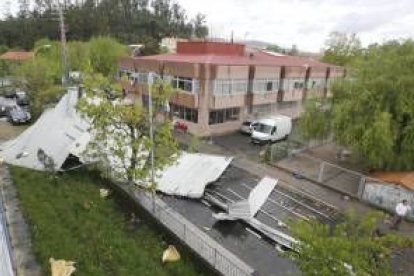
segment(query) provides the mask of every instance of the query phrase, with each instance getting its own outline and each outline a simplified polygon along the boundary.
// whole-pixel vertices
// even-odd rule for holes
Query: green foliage
[[[192,153],[199,152],[200,145],[201,141],[199,137],[194,135],[192,135],[188,147],[187,151]]]
[[[361,54],[361,43],[359,39],[355,33],[349,34],[337,32],[331,32],[328,39],[325,43],[326,47],[323,54],[322,61],[329,63],[335,64],[340,66],[344,66],[349,65],[351,61],[352,61]]]
[[[89,97],[85,97],[79,101],[77,109],[91,121],[91,130],[93,134],[93,138],[86,153],[90,155],[94,158],[98,158],[104,167],[111,166],[116,177],[130,181],[139,181],[145,184],[149,181],[150,171],[150,149],[154,148],[154,165],[155,171],[159,171],[176,160],[178,149],[178,145],[173,136],[171,131],[170,122],[166,120],[155,120],[157,111],[163,106],[171,93],[171,87],[165,83],[159,80],[151,87],[153,96],[153,106],[154,136],[153,143],[150,139],[150,115],[147,110],[138,104],[127,105],[113,102],[107,100],[104,93],[100,91],[96,91],[96,88],[114,89],[110,85],[109,81],[101,75],[86,78],[85,90],[89,93]],[[114,162],[109,160],[117,160]]]
[[[119,58],[127,55],[127,51],[126,47],[118,43],[115,39],[108,37],[98,37],[92,39],[89,43],[90,66],[93,72],[101,74],[108,77],[112,75],[116,72],[117,68],[117,63]]]
[[[390,253],[392,247],[401,245],[406,246],[413,243],[411,239],[397,237],[392,235],[380,237],[374,235],[380,215],[373,213],[360,218],[349,212],[345,217],[344,222],[331,227],[316,221],[307,222],[303,221],[292,222],[291,228],[293,235],[299,242],[295,252],[290,252],[288,255],[296,261],[304,275],[316,275],[325,276],[335,275],[339,276],[344,275],[350,275],[349,264],[356,275],[391,275],[390,264]]]
[[[208,29],[205,24],[206,24],[206,16],[203,14],[198,13],[195,18],[194,21],[194,33],[195,37],[200,38],[206,38],[208,35]]]
[[[325,130],[332,131],[338,143],[351,149],[354,155],[360,159],[367,168],[387,170],[412,170],[414,166],[414,104],[414,47],[414,41],[408,40],[403,42],[391,41],[381,45],[371,45],[364,54],[350,59],[346,63],[350,66],[349,77],[343,80],[334,82],[330,89],[333,93],[330,110],[317,108],[318,104],[314,102],[307,105],[307,109],[300,122],[302,134],[307,138],[320,138],[324,136]]]
[[[176,1],[166,0],[142,0],[122,1],[114,0],[96,1],[89,0],[85,1],[65,1],[64,10],[66,24],[69,28],[67,34],[68,41],[76,40],[81,41],[86,41],[96,36],[110,36],[125,44],[136,44],[155,39],[157,46],[163,37],[174,37],[189,38],[193,35],[200,38],[205,38],[208,34],[204,15],[198,14],[192,19],[187,16],[186,12]],[[12,16],[0,21],[0,44],[6,45],[11,48],[20,47],[28,50],[32,48],[36,40],[46,37],[53,40],[58,40],[60,35],[58,31],[59,24],[56,20],[57,6],[53,1],[36,0],[29,9],[22,7],[17,16]]]
[[[266,50],[272,51],[278,53],[284,53],[285,50],[281,47],[279,45],[273,44],[274,45],[270,45],[266,47]]]
[[[326,108],[326,104],[324,101],[316,99],[312,99],[307,101],[305,111],[299,120],[299,129],[301,136],[305,139],[312,139],[310,138],[322,139],[327,137],[330,131],[330,109]]]
[[[341,143],[351,148],[355,153],[360,155],[372,169],[387,169],[406,170],[413,169],[414,163],[414,149],[413,145],[414,137],[414,86],[414,42],[409,40],[402,42],[390,42],[383,45],[372,46],[362,59],[358,60],[357,66],[352,70],[352,79],[348,79],[333,87],[334,96],[333,101],[333,125],[336,138]]]
[[[26,91],[30,101],[32,113],[36,117],[41,114],[46,105],[56,102],[64,92],[63,88],[59,85],[60,81],[61,72],[58,60],[39,56],[22,64],[17,70],[17,74],[20,78],[18,86]]]
[[[180,252],[182,257],[180,262],[161,265],[162,252],[168,245],[163,238],[163,233],[145,220],[139,222],[138,228],[135,223],[130,221],[130,214],[135,211],[135,207],[126,200],[113,193],[106,199],[100,198],[99,188],[108,188],[105,183],[95,172],[85,171],[78,171],[60,176],[57,184],[44,173],[16,167],[11,167],[11,175],[17,190],[20,206],[31,232],[32,247],[37,260],[41,266],[42,275],[50,275],[50,269],[49,258],[62,259],[75,261],[76,275],[102,276],[106,275],[110,276],[149,275],[165,276],[170,275],[212,275],[198,264],[187,254]]]

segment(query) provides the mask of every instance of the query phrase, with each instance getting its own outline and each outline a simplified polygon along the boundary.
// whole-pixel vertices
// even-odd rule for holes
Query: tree
[[[198,13],[195,17],[193,21],[194,21],[193,25],[194,33],[195,37],[200,38],[206,38],[208,35],[208,29],[205,25],[206,21],[206,16],[203,14]]]
[[[313,138],[320,139],[326,138],[329,134],[331,130],[330,122],[331,112],[329,108],[327,108],[324,102],[320,100],[316,99],[312,99],[307,101],[305,108],[306,112],[300,117],[299,122],[299,129],[300,133],[303,138],[308,140]]]
[[[406,238],[398,237],[394,235],[387,235],[381,236],[385,233],[378,234],[379,229],[377,227],[379,220],[379,214],[369,214],[361,218],[356,217],[353,213],[349,213],[345,216],[344,221],[334,226],[325,225],[315,220],[309,221],[301,221],[293,222],[290,228],[294,237],[299,241],[294,252],[287,253],[298,265],[304,275],[312,275],[325,276],[335,275],[339,276],[358,275],[391,275],[390,262],[390,256],[392,248],[397,247],[413,246],[413,240]]]
[[[127,55],[127,51],[126,47],[118,43],[115,39],[108,37],[98,37],[93,39],[89,42],[90,52],[90,64],[93,72],[104,74],[102,75],[107,76],[113,75],[117,69],[117,63],[120,58]]]
[[[150,140],[150,115],[144,107],[138,104],[127,105],[120,102],[115,103],[106,99],[105,94],[101,91],[96,91],[96,87],[110,87],[111,85],[107,78],[100,75],[96,75],[87,77],[85,89],[91,95],[79,101],[77,108],[91,123],[92,140],[89,144],[86,153],[94,159],[98,159],[105,168],[111,167],[112,172],[116,177],[130,182],[137,181],[145,183],[152,183],[153,188],[155,184],[150,181],[151,161],[151,148],[154,148],[154,167],[156,172],[173,163],[177,157],[178,145],[172,134],[169,120],[156,121],[154,111],[154,140]],[[171,92],[170,86],[161,80],[157,80],[155,84],[151,86],[154,98],[153,105],[153,110],[157,111],[165,103]],[[120,88],[112,85],[111,90]],[[90,97],[94,97],[93,102]]]
[[[63,88],[60,84],[61,78],[61,70],[59,60],[51,58],[38,56],[30,60],[29,60],[16,69],[19,77],[17,85],[27,93],[31,107],[31,111],[34,117],[39,116],[45,107],[49,104],[57,102],[60,97],[64,92]]]
[[[325,116],[332,128],[335,139],[341,145],[348,147],[370,170],[412,170],[414,166],[414,104],[414,77],[414,41],[408,40],[400,42],[393,41],[380,45],[373,45],[360,57],[353,61],[348,78],[335,83],[331,88],[333,92],[331,107],[331,116]],[[308,118],[312,116],[323,119],[323,114],[315,116],[315,109],[308,109],[303,117]],[[313,128],[313,122],[308,119],[308,123],[301,125],[306,128]],[[311,133],[313,132],[305,129],[305,132]]]
[[[274,44],[272,45],[270,45],[266,47],[266,50],[272,51],[277,53],[281,53],[284,52],[284,49],[278,45]]]
[[[344,66],[348,65],[354,58],[361,54],[361,43],[359,39],[355,33],[349,34],[337,32],[331,32],[328,38],[325,43],[325,49],[323,54],[322,61],[329,63],[335,64],[340,66]]]

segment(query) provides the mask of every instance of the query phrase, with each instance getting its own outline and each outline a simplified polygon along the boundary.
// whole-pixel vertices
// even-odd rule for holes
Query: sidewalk
[[[0,165],[0,186],[3,196],[5,208],[5,215],[10,234],[11,245],[12,249],[12,259],[15,264],[17,275],[22,276],[34,276],[41,275],[40,267],[32,254],[31,244],[31,240],[28,227],[19,208],[19,203],[16,190],[10,179],[8,168],[4,165]]]

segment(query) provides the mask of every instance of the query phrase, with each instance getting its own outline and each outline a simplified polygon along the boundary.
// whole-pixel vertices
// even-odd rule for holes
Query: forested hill
[[[92,36],[107,35],[114,37],[125,44],[141,43],[145,44],[147,51],[157,51],[160,40],[164,37],[181,37],[185,38],[194,37],[203,38],[207,36],[208,30],[205,24],[205,17],[199,13],[195,18],[188,18],[185,9],[178,4],[170,0],[68,0],[64,1],[50,0],[19,0],[19,12],[15,16],[10,15],[0,20],[0,45],[5,45],[10,48],[31,49],[36,41],[42,38],[48,38],[54,40],[59,39],[58,2],[63,2],[68,40],[89,40]]]

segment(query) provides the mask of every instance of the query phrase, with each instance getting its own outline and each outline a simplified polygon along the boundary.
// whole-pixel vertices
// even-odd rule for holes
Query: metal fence
[[[367,177],[362,174],[339,166],[314,157],[304,153],[301,149],[293,150],[276,145],[272,147],[271,159],[277,166],[292,172],[297,178],[303,177],[322,184],[349,195],[356,197],[361,198],[365,182]]]
[[[166,203],[156,196],[153,197],[151,193],[123,184],[116,184],[125,191],[132,198],[140,204],[145,209],[149,212],[162,224],[172,232],[189,247],[218,271],[224,275],[229,276],[242,276],[253,275],[254,269],[252,268],[205,233],[203,232],[184,217],[169,207]]]
[[[5,172],[4,168],[0,163],[0,275],[5,276],[11,276],[15,275],[15,269],[14,264],[12,260],[12,249],[7,225],[6,221],[5,208],[3,198],[3,190],[2,181],[5,181],[3,176]]]
[[[345,194],[374,205],[380,208],[393,212],[397,203],[404,199],[408,200],[409,204],[414,206],[414,193],[400,186],[382,181],[368,176],[350,169],[345,168],[318,158],[316,158],[306,153],[308,148],[299,143],[294,143],[287,141],[287,142],[275,144],[270,147],[270,162],[281,168],[291,172],[298,178],[305,178],[316,182]],[[407,218],[414,221],[414,214],[410,213]]]

